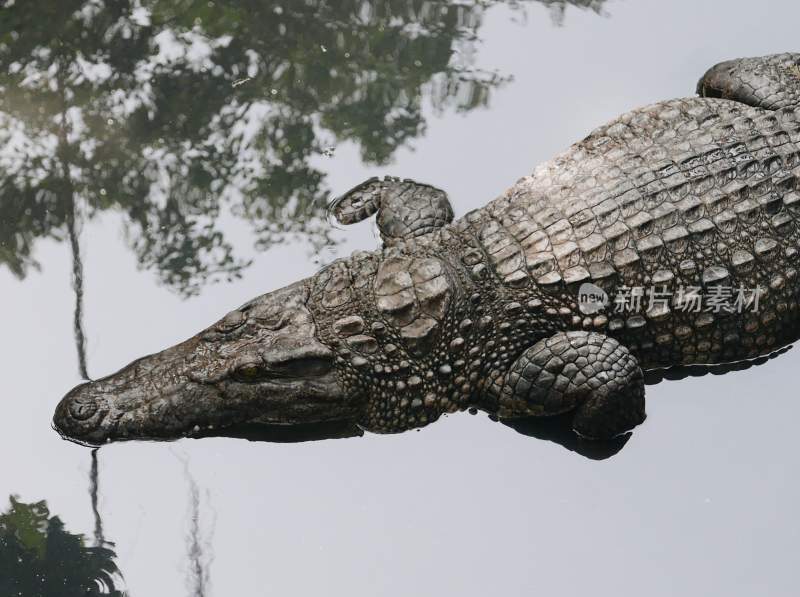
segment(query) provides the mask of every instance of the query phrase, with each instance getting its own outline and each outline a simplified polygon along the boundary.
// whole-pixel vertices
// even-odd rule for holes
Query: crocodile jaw
[[[316,339],[316,325],[306,307],[307,293],[305,282],[301,282],[262,296],[227,315],[214,325],[186,341],[156,354],[139,359],[111,376],[79,385],[70,391],[57,406],[53,421],[54,427],[66,439],[91,446],[118,440],[150,439],[170,440],[190,435],[225,435],[225,428],[241,423],[253,422],[288,425],[355,419],[355,404],[343,392],[333,365],[333,353]]]

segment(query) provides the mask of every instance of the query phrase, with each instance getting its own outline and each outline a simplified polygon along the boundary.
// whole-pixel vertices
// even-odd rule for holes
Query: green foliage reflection
[[[19,501],[12,496],[9,508],[0,515],[0,595],[32,597],[124,596],[124,592],[117,586],[121,584],[121,575],[115,563],[115,552],[108,547],[87,547],[83,536],[67,532],[63,523],[57,516],[51,516],[45,501],[30,504]]]
[[[397,149],[425,132],[424,109],[469,111],[489,104],[491,93],[508,78],[474,66],[479,30],[486,11],[497,0],[465,0],[456,4],[442,0],[306,0],[299,2],[240,0],[62,0],[55,2],[16,0],[0,8],[0,262],[21,278],[36,264],[34,242],[43,237],[65,240],[71,219],[81,222],[107,209],[123,213],[127,238],[142,267],[156,271],[162,282],[184,294],[196,293],[204,282],[237,277],[248,263],[236,256],[218,221],[229,213],[252,224],[261,249],[300,234],[319,246],[329,242],[324,207],[329,194],[319,162],[327,149],[347,141],[357,144],[366,163],[386,164]],[[567,3],[598,10],[603,0],[539,0],[559,15]],[[505,2],[518,10],[523,2]]]

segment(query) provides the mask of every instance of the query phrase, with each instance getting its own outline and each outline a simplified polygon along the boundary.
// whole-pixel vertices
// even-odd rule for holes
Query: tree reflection
[[[596,13],[600,14],[606,0],[538,0],[543,4],[549,8],[553,19],[555,23],[560,25],[564,23],[566,10],[569,5],[591,10]]]
[[[76,222],[110,209],[124,214],[126,236],[142,267],[154,270],[162,282],[184,294],[196,293],[204,282],[238,277],[248,262],[237,257],[219,225],[220,215],[231,214],[252,224],[261,249],[300,234],[319,246],[329,242],[323,207],[328,194],[323,173],[315,163],[327,149],[347,140],[356,144],[367,163],[385,164],[397,148],[424,132],[426,101],[436,110],[468,111],[488,104],[491,92],[508,79],[495,72],[476,68],[472,60],[483,15],[497,0],[467,0],[463,2],[388,0],[310,0],[302,2],[175,0],[64,0],[57,2],[15,1],[0,9],[0,261],[20,278],[37,265],[33,249],[37,238],[69,239]],[[540,0],[557,10],[567,2],[596,9],[600,0]]]
[[[189,489],[189,530],[186,538],[187,542],[188,569],[187,584],[191,597],[204,597],[209,593],[211,554],[211,540],[203,537],[201,516],[200,489],[190,470],[188,459],[179,457],[184,469],[184,473]]]
[[[124,592],[119,588],[122,578],[114,560],[116,556],[113,550],[106,546],[87,547],[83,536],[69,533],[58,516],[51,516],[45,501],[30,504],[21,502],[12,496],[8,510],[0,515],[0,595],[22,595],[32,597],[123,596]]]

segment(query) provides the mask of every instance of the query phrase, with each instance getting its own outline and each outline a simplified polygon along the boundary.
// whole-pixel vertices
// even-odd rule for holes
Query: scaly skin
[[[728,362],[762,356],[798,338],[798,278],[795,264],[800,235],[800,145],[800,54],[727,62],[710,69],[698,86],[704,97],[666,101],[635,110],[605,125],[516,184],[496,200],[454,222],[444,192],[408,181],[366,181],[334,205],[334,213],[346,224],[377,212],[385,249],[342,258],[301,284],[264,296],[227,317],[240,321],[236,338],[207,332],[172,350],[169,384],[160,379],[164,354],[151,357],[156,374],[127,368],[115,376],[76,388],[61,402],[54,421],[64,436],[86,442],[143,437],[176,437],[198,427],[259,420],[287,423],[348,419],[373,432],[395,432],[428,424],[443,414],[476,407],[505,418],[575,412],[575,430],[590,437],[610,437],[644,420],[642,370],[678,365]],[[681,286],[762,288],[758,312],[690,312],[675,300],[645,313],[615,313],[614,303],[625,288],[641,286],[676,293]],[[613,306],[589,315],[578,303],[578,288],[588,282],[605,290]],[[292,354],[274,340],[288,324],[262,317],[268,311],[301,322],[302,334],[290,333]],[[316,366],[297,364],[289,375],[277,371],[272,362],[308,361],[312,354]],[[317,395],[317,408],[303,408],[305,395]],[[251,353],[251,371],[242,373],[242,355]],[[276,400],[275,394],[291,386],[293,398]],[[398,196],[414,196],[414,210]]]

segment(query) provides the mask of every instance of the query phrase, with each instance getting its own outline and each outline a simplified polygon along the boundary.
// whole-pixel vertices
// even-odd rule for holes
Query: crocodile
[[[645,421],[645,372],[676,366],[734,363],[766,355],[797,340],[799,334],[797,257],[800,235],[800,53],[726,61],[711,68],[698,82],[698,96],[664,101],[631,111],[597,129],[482,208],[455,219],[447,193],[430,185],[391,177],[367,180],[331,203],[331,214],[345,225],[375,216],[384,246],[338,259],[309,278],[255,298],[190,339],[160,353],[139,359],[113,375],[76,386],[57,405],[53,425],[64,438],[90,445],[129,439],[168,439],[215,434],[238,424],[291,426],[346,421],[368,432],[393,433],[424,426],[449,413],[480,410],[506,422],[531,417],[566,417],[579,438],[614,438]]]

